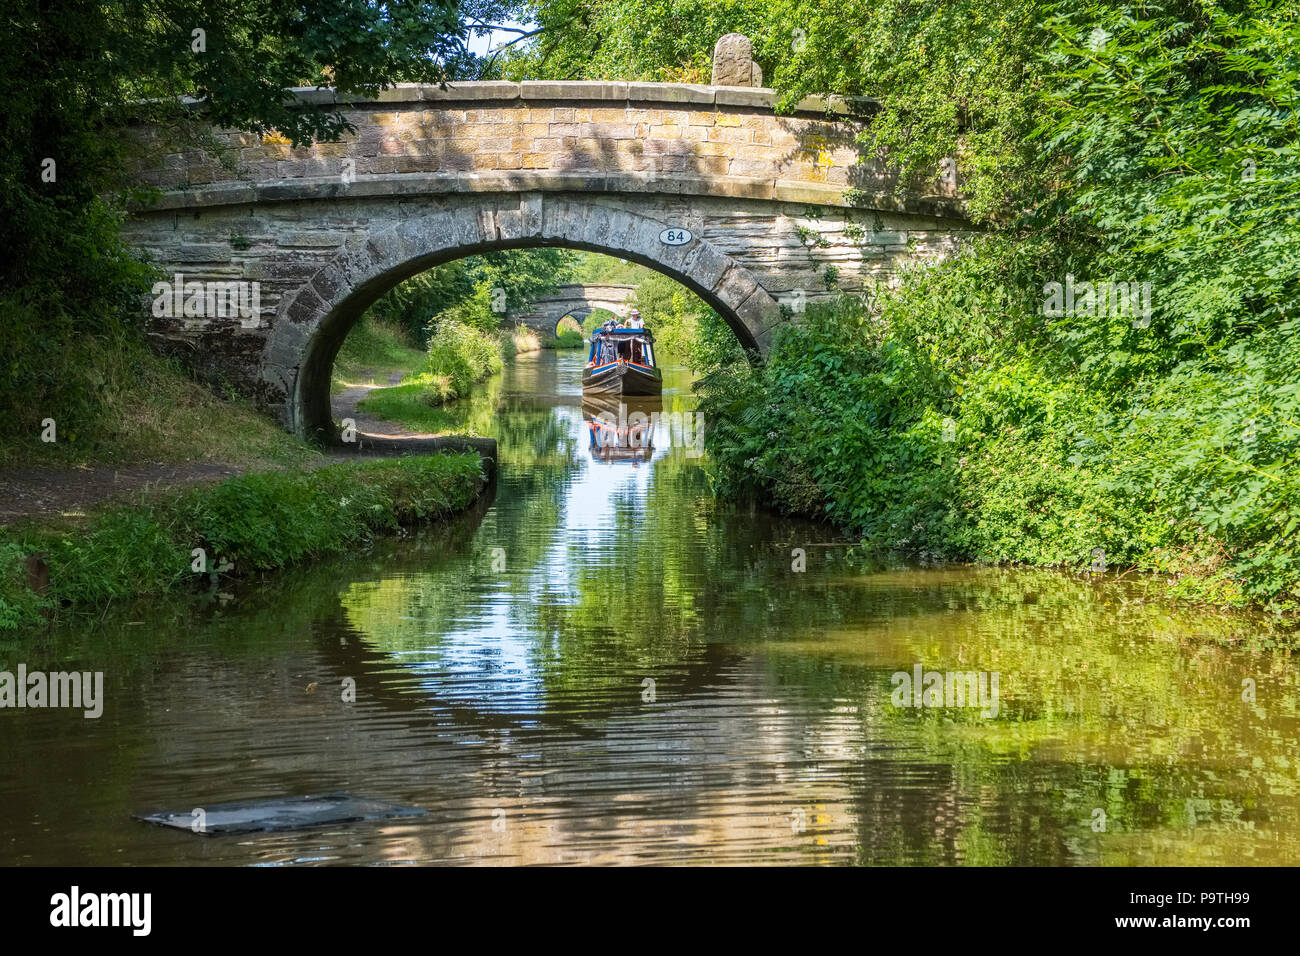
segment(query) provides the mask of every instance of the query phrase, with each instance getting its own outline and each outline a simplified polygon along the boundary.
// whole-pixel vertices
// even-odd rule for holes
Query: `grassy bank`
[[[373,538],[403,526],[450,516],[468,507],[482,488],[481,460],[474,453],[347,463],[308,471],[250,473],[214,485],[155,494],[100,510],[80,522],[41,522],[0,529],[0,630],[36,627],[53,614],[96,610],[117,599],[163,593],[210,580],[211,576],[255,574],[362,547]]]
[[[372,390],[358,405],[361,410],[418,431],[438,433],[447,430],[446,416],[437,411],[443,404],[470,396],[474,386],[502,371],[505,356],[540,350],[542,344],[536,333],[523,327],[510,332],[491,332],[453,320],[443,320],[430,340],[427,356],[419,372],[404,379],[400,385]]]
[[[500,372],[503,366],[503,346],[497,337],[476,327],[447,319],[441,323],[429,342],[425,374],[428,378],[429,404],[435,404],[469,395],[474,384]]]
[[[542,341],[541,348],[555,350],[580,349],[584,346],[585,340],[582,332],[576,329],[567,328],[561,330],[556,336]]]
[[[502,350],[504,356],[509,357],[520,354],[526,354],[540,351],[544,346],[542,338],[535,331],[520,323],[513,330],[502,333]]]
[[[338,391],[345,387],[359,385],[387,385],[391,375],[422,368],[428,360],[425,352],[418,348],[407,331],[395,322],[367,315],[349,333],[336,358],[333,370],[332,391]]]
[[[129,339],[114,345],[88,340],[78,343],[80,386],[92,395],[84,405],[69,403],[64,414],[53,412],[55,442],[42,441],[42,426],[38,423],[0,444],[0,468],[60,468],[146,462],[177,463],[214,462],[242,467],[267,467],[302,464],[321,459],[318,448],[291,436],[241,398],[221,394],[192,380],[178,364],[154,354],[141,342]]]

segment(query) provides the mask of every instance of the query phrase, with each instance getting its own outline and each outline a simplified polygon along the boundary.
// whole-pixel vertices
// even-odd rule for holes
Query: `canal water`
[[[689,375],[671,367],[651,446],[599,423],[580,398],[580,353],[523,355],[471,402],[447,411],[449,425],[498,437],[503,461],[492,498],[450,525],[379,543],[372,551],[214,593],[119,609],[37,639],[0,646],[6,668],[103,671],[106,701],[99,720],[68,710],[0,710],[0,864],[649,864],[1285,864],[1300,859],[1300,679],[1261,621],[1160,603],[1148,581],[1016,570],[865,566],[830,528],[715,502],[694,439]],[[338,790],[422,809],[426,817],[237,836],[202,836],[138,823],[132,814]]]

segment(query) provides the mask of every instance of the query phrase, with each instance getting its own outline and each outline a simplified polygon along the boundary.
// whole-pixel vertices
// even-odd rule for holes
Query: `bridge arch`
[[[869,104],[811,97],[778,114],[776,93],[765,89],[608,81],[486,81],[436,87],[405,83],[371,97],[343,97],[329,89],[296,90],[294,108],[338,110],[353,130],[337,142],[295,147],[272,131],[262,134],[203,126],[205,147],[199,150],[172,129],[148,124],[130,128],[133,180],[159,192],[123,223],[123,235],[167,279],[140,303],[145,330],[157,350],[182,357],[199,376],[230,385],[298,432],[319,432],[328,426],[325,379],[343,336],[367,305],[401,279],[454,258],[496,249],[562,245],[636,261],[680,281],[721,313],[746,347],[764,356],[783,321],[796,321],[805,305],[863,291],[910,263],[943,258],[969,230],[953,186],[932,187],[920,173],[906,188],[880,158],[861,155],[858,135],[871,116]],[[666,246],[667,230],[687,244]]]
[[[509,314],[505,324],[511,326],[521,323],[542,334],[557,335],[560,323],[567,317],[573,317],[579,326],[595,309],[603,309],[621,318],[627,317],[634,306],[636,287],[632,285],[608,283],[566,283],[539,297],[525,310]]]
[[[665,245],[659,237],[669,224],[637,213],[572,196],[533,193],[513,196],[471,195],[442,202],[356,239],[322,266],[297,292],[284,298],[261,356],[260,379],[272,392],[286,396],[277,411],[286,426],[307,436],[330,437],[334,433],[329,397],[332,366],[344,338],[370,305],[399,282],[430,268],[461,257],[498,250],[553,246],[596,252],[628,259],[660,272],[687,287],[721,315],[750,355],[760,355],[771,329],[782,320],[780,306],[746,268],[702,238],[681,246]]]
[[[561,334],[561,327],[568,319],[577,331],[582,331],[585,320],[595,309],[578,308],[567,312],[556,321],[554,326],[553,335],[557,337]]]

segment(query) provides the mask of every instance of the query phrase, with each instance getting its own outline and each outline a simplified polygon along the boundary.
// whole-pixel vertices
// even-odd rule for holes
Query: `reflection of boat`
[[[634,322],[637,327],[623,328],[610,321],[592,334],[589,360],[582,376],[583,392],[598,392],[621,395],[659,395],[662,390],[662,375],[655,362],[653,333]]]
[[[611,462],[632,462],[649,461],[653,454],[654,428],[658,414],[663,407],[660,396],[639,397],[621,401],[610,395],[584,395],[582,406],[584,418],[590,433],[589,447],[592,460]]]

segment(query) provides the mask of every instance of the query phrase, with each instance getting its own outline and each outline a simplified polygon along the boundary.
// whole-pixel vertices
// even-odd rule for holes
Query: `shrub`
[[[448,318],[441,322],[429,341],[428,354],[428,373],[433,376],[446,378],[452,396],[461,397],[468,395],[474,383],[500,371],[503,366],[501,346],[496,338],[491,334]]]
[[[515,326],[513,331],[505,335],[503,339],[503,352],[507,352],[511,355],[523,354],[538,351],[543,348],[543,342],[539,334],[522,323]]]

